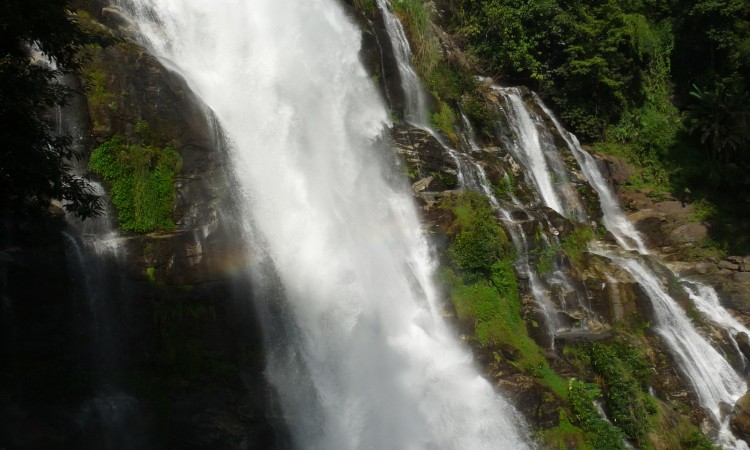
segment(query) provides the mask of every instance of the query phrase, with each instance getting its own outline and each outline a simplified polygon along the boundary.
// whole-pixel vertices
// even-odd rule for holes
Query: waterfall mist
[[[337,3],[330,0],[266,0],[253,2],[185,0],[133,0],[126,3],[153,52],[178,70],[200,98],[213,110],[227,137],[246,223],[244,238],[252,242],[257,281],[271,316],[283,311],[284,317],[269,317],[267,375],[278,391],[284,415],[298,447],[327,449],[340,448],[414,449],[419,448],[526,448],[511,408],[475,370],[470,356],[443,322],[431,279],[431,258],[408,190],[389,175],[389,151],[384,138],[390,116],[358,57],[360,34]]]

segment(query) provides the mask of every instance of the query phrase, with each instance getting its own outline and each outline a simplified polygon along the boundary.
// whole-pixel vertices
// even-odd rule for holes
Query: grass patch
[[[716,205],[706,199],[700,199],[692,203],[693,211],[689,219],[690,221],[697,222],[701,222],[706,221],[716,216],[718,212]]]
[[[441,52],[439,43],[432,29],[432,16],[434,11],[426,6],[421,0],[396,0],[392,2],[392,7],[404,26],[410,41],[414,58],[414,64],[423,79],[428,79],[429,75],[441,60]]]

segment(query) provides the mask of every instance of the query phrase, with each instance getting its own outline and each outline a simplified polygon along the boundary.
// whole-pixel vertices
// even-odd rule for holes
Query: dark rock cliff
[[[0,241],[0,291],[2,295],[2,339],[0,347],[0,396],[4,406],[0,411],[0,447],[10,449],[63,448],[117,449],[124,448],[287,448],[286,430],[274,406],[274,393],[265,381],[262,336],[252,297],[252,288],[246,278],[247,253],[240,239],[242,225],[233,207],[231,175],[226,168],[221,131],[211,123],[211,115],[192,94],[184,81],[137,45],[127,41],[105,49],[89,48],[85,97],[75,98],[61,114],[75,123],[81,147],[87,152],[113,135],[133,136],[137,121],[149,122],[158,142],[174,147],[182,157],[182,168],[175,180],[174,231],[142,235],[114,230],[113,220],[102,219],[96,224],[81,224],[60,214],[31,221],[5,216]],[[78,11],[89,26],[103,27],[99,19],[123,30],[115,10],[102,13],[101,5],[90,1],[89,11]]]

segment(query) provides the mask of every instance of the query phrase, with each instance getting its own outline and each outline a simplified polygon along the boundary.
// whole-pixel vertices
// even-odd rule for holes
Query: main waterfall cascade
[[[283,327],[268,325],[268,376],[278,391],[283,412],[297,446],[308,448],[509,448],[526,449],[524,431],[510,407],[476,371],[469,354],[443,322],[431,281],[431,258],[407,189],[389,181],[386,153],[380,137],[389,125],[388,113],[358,58],[360,34],[338,5],[332,0],[231,2],[220,5],[199,0],[133,0],[122,5],[132,12],[151,51],[177,68],[200,98],[213,110],[229,141],[238,188],[247,218],[246,237],[253,244],[257,267],[272,269],[255,275],[262,292],[275,293],[287,316],[271,318]]]

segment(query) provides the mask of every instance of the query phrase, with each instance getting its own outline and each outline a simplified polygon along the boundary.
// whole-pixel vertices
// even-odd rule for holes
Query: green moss
[[[556,256],[559,251],[559,246],[555,245],[551,245],[541,248],[535,249],[534,253],[538,254],[537,255],[537,272],[541,275],[548,273],[554,269],[554,264]]]
[[[558,242],[552,242],[548,245],[533,250],[532,252],[537,258],[537,272],[541,275],[545,274],[553,270],[555,261],[561,251],[565,253],[574,266],[580,266],[583,262],[583,254],[587,250],[589,241],[595,237],[594,232],[588,226],[577,225],[573,231]],[[539,229],[537,233],[542,233]]]
[[[146,276],[148,280],[152,283],[156,283],[155,270],[155,268],[153,267],[147,267],[146,272]]]
[[[152,145],[128,144],[122,136],[117,135],[95,149],[91,157],[89,167],[111,185],[111,198],[118,211],[118,220],[123,229],[140,233],[171,230],[175,227],[172,218],[173,204],[175,196],[174,178],[181,165],[181,158],[173,148],[167,147],[160,149]]]
[[[594,237],[594,232],[588,226],[576,226],[576,228],[568,235],[563,238],[560,243],[562,250],[565,252],[572,263],[577,266],[581,265],[583,261],[583,254],[588,248],[588,244]]]
[[[448,189],[454,189],[458,187],[458,178],[456,175],[443,172],[433,172],[429,175],[431,175],[443,182]]]
[[[375,0],[355,0],[354,3],[355,8],[369,16],[374,15],[376,8]]]
[[[106,81],[107,75],[102,70],[98,69],[92,64],[88,69],[84,71],[85,83],[89,90],[87,98],[88,98],[94,108],[102,108],[110,104],[115,100],[115,96],[113,93],[106,91]]]
[[[542,431],[540,434],[542,441],[546,444],[546,448],[565,450],[594,450],[585,440],[585,435],[582,429],[572,424],[566,413],[562,409],[559,412],[559,423],[556,427]]]

